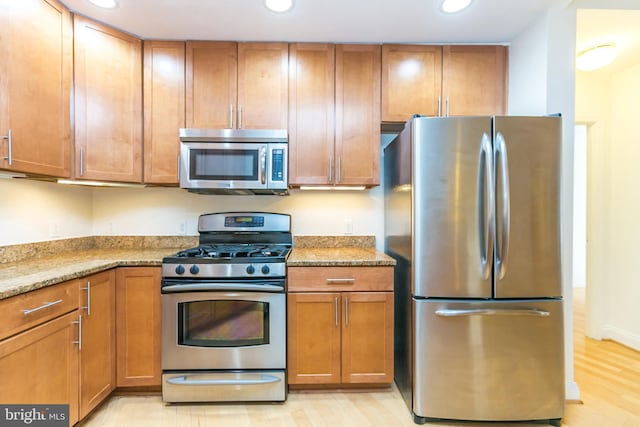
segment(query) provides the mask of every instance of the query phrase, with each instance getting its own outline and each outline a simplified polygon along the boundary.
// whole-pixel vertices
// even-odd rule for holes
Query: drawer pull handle
[[[355,279],[353,278],[327,278],[326,280],[327,284],[355,284]]]
[[[60,299],[52,302],[48,302],[36,308],[23,310],[23,314],[26,315],[39,311],[58,304],[64,302],[62,301],[64,300]]]

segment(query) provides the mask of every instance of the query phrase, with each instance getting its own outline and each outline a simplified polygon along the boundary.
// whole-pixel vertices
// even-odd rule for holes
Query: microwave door
[[[181,169],[181,187],[192,189],[267,189],[267,144],[229,143],[207,142],[183,142],[181,150],[183,165]]]

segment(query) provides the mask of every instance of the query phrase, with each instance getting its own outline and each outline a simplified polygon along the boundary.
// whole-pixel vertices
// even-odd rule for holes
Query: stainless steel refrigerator
[[[401,132],[384,150],[385,224],[385,251],[397,261],[395,272],[395,380],[417,423],[436,419],[502,421],[547,420],[552,425],[560,425],[564,407],[564,351],[560,248],[560,181],[561,117],[491,117],[417,117],[410,120]]]

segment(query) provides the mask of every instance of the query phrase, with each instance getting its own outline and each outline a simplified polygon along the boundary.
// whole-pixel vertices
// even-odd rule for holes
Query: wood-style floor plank
[[[386,390],[359,392],[297,391],[289,393],[285,404],[222,404],[164,405],[159,396],[114,396],[109,399],[83,423],[83,427],[194,427],[272,427],[357,427],[376,426],[391,427],[415,426],[410,413],[397,389],[393,388]],[[640,352],[610,341],[597,341],[584,337],[584,289],[574,289],[574,333],[575,379],[580,388],[582,403],[570,403],[566,405],[563,427],[640,427]],[[509,423],[430,423],[425,426],[441,427],[462,426],[470,427],[499,426],[505,427]],[[522,427],[527,424],[517,424]]]

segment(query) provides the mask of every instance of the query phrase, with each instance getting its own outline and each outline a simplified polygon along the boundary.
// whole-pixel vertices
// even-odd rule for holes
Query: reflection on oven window
[[[193,302],[180,303],[178,307],[179,314],[178,339],[180,345],[204,347],[235,347],[267,344],[269,340],[268,315],[268,303],[242,300],[206,300]]]

